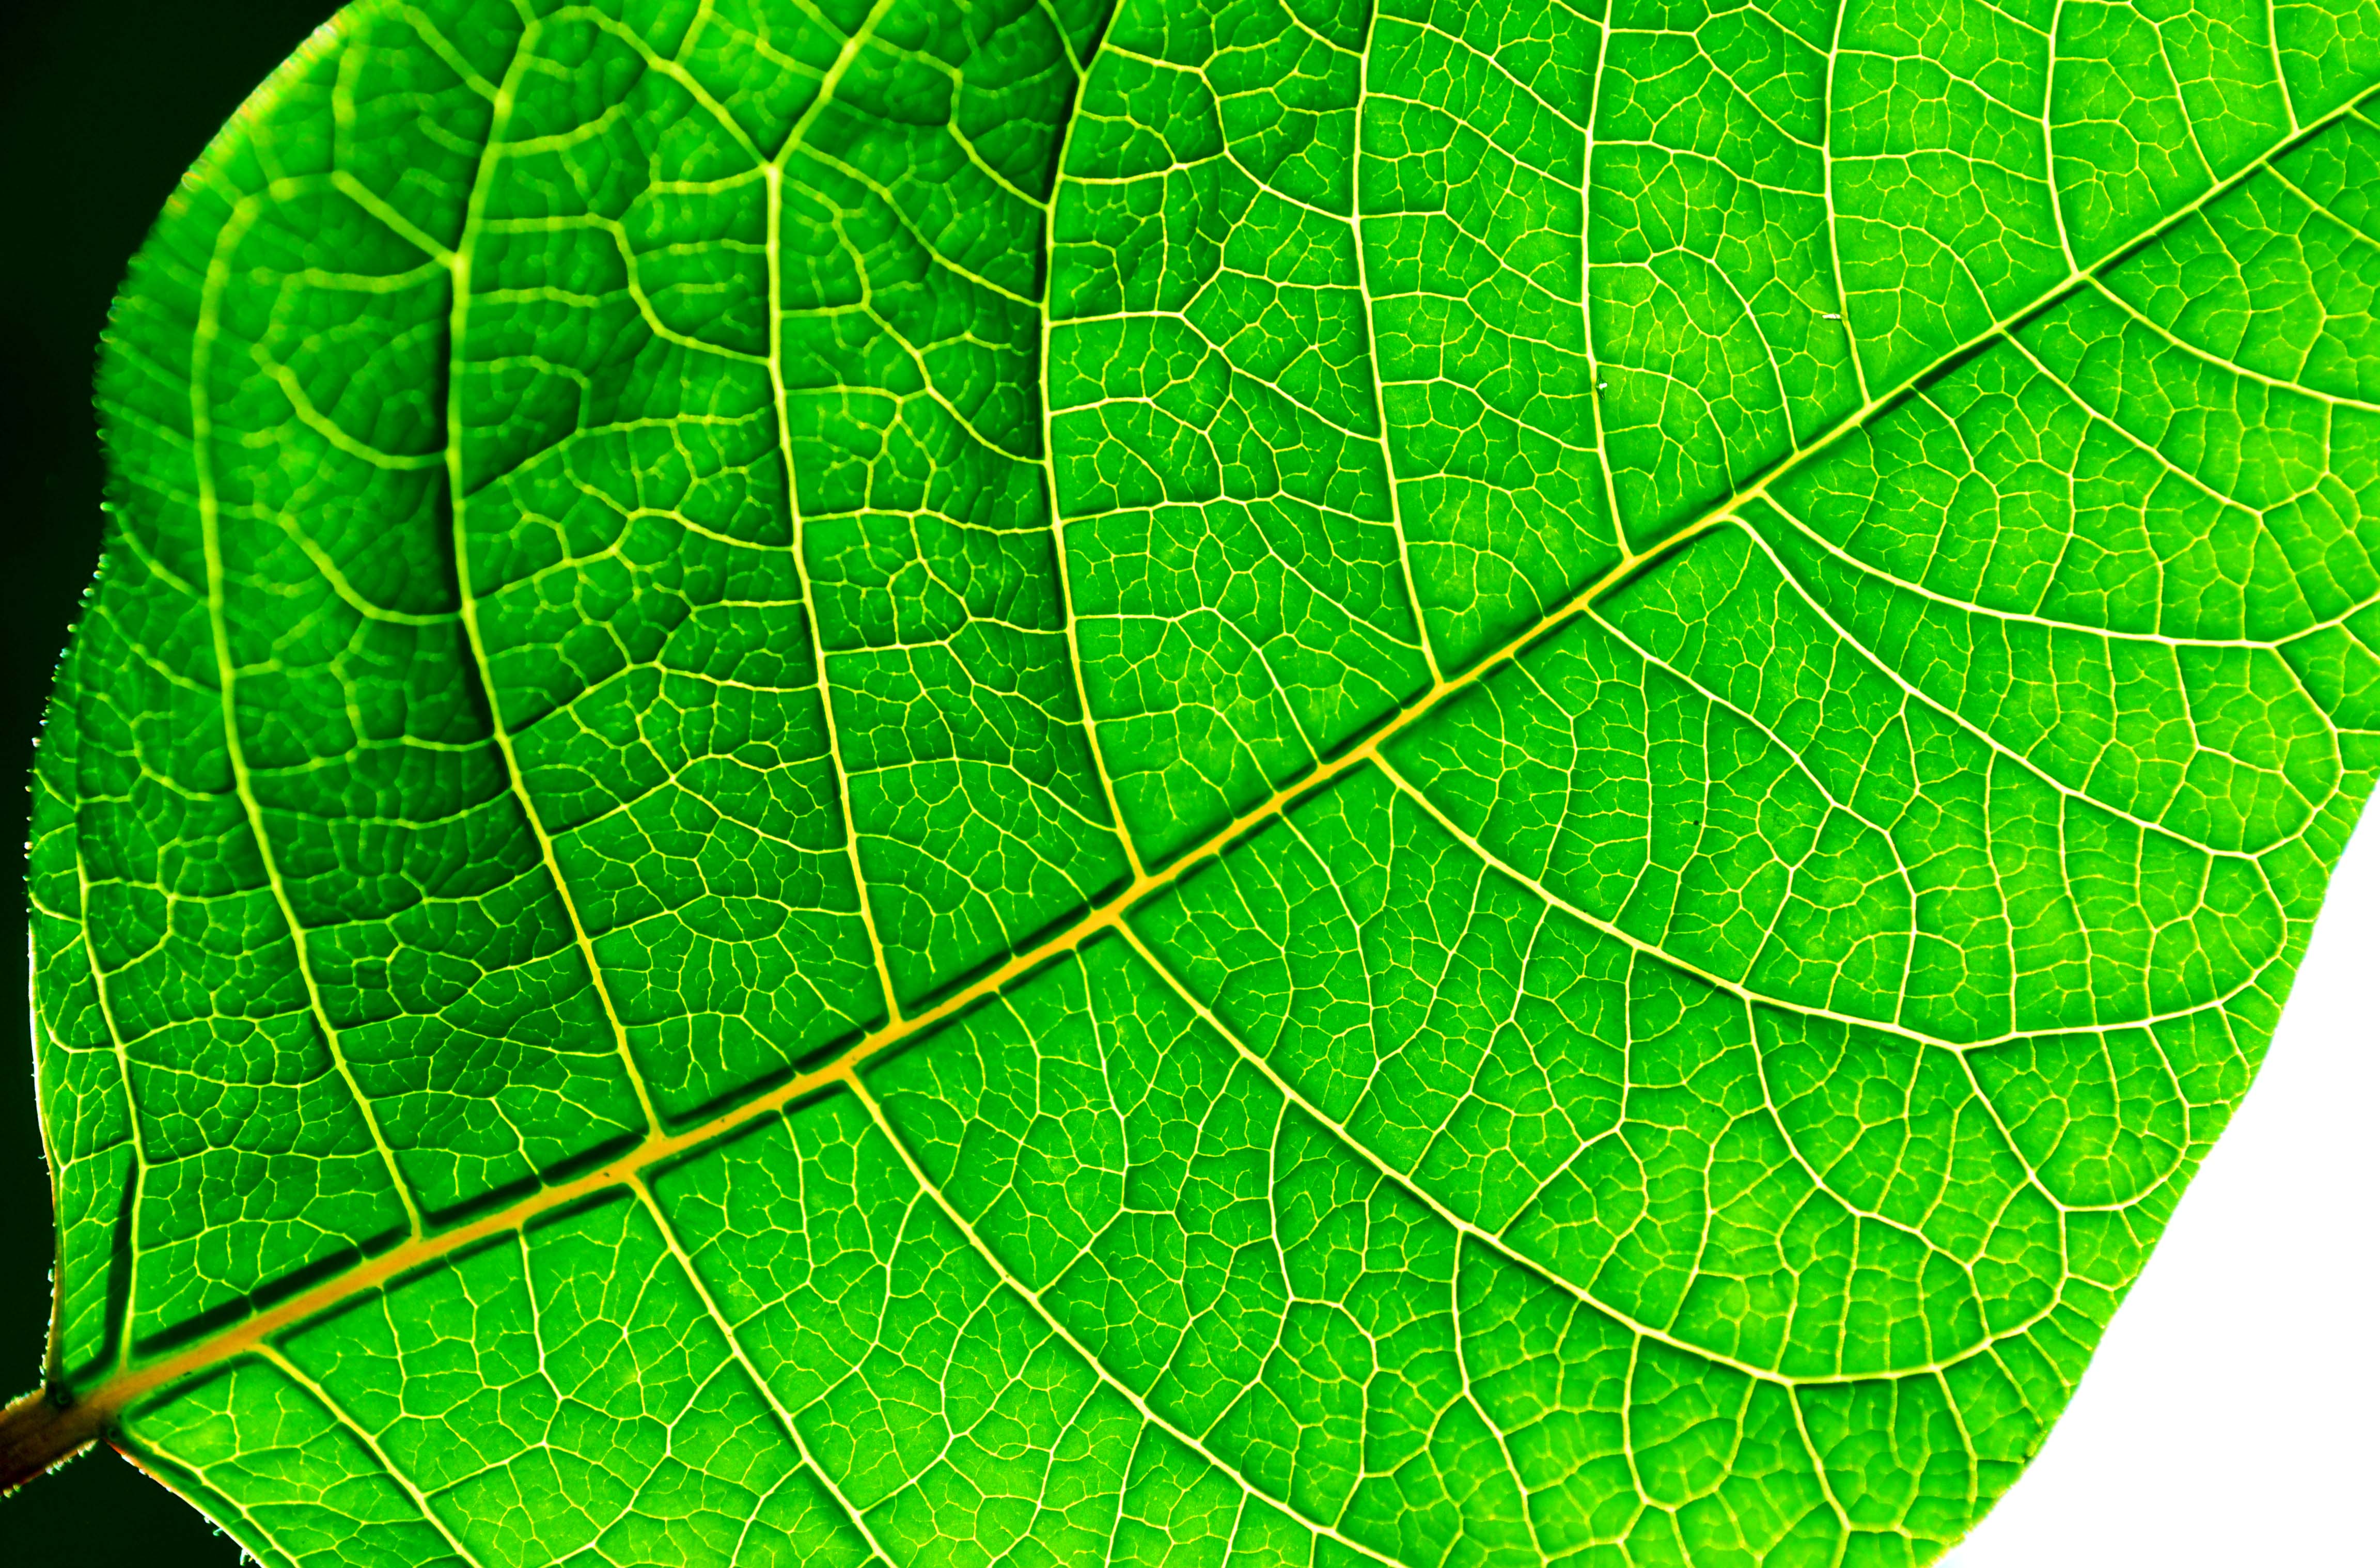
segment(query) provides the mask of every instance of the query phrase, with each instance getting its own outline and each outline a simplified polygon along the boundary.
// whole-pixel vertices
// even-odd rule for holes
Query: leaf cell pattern
[[[2380,10],[2343,4],[1304,0],[361,0],[273,79],[185,182],[126,286],[101,373],[116,525],[40,748],[30,876],[42,1106],[61,1231],[53,1379],[125,1405],[120,1439],[271,1564],[1820,1565],[1922,1565],[1971,1528],[2036,1451],[2195,1166],[2247,1088],[2380,751]]]

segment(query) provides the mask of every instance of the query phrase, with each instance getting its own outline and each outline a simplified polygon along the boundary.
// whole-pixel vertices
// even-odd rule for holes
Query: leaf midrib
[[[1154,871],[1132,856],[1133,879],[1072,922],[993,966],[922,1010],[899,1016],[844,1046],[833,1059],[679,1131],[659,1128],[615,1158],[448,1228],[426,1231],[222,1329],[153,1358],[139,1359],[128,1341],[110,1375],[74,1395],[72,1416],[95,1438],[134,1401],[257,1349],[275,1334],[615,1185],[640,1188],[645,1173],[826,1091],[844,1087],[872,1105],[858,1073],[873,1059],[948,1022],[1031,972],[1111,930],[1134,942],[1123,922],[1135,906],[1215,860],[1294,804],[1368,763],[1382,762],[1379,748],[1511,662],[1545,634],[1572,620],[1661,557],[1727,523],[1818,453],[1865,426],[1944,370],[1990,346],[2200,213],[2334,124],[2362,115],[2360,97],[2329,110],[2087,267],[2082,267],[1755,472],[1748,481],[1641,549],[1630,549],[1621,531],[1621,561],[1465,668],[1434,682],[1355,743],[1325,758]],[[1766,1380],[1806,1387],[1836,1380],[1788,1378],[1746,1365],[1742,1369]],[[1798,1013],[1832,1014],[1765,998]],[[1729,1359],[1695,1346],[1695,1355],[1722,1363]],[[1861,1026],[1910,1034],[1867,1019]],[[1050,323],[1044,307],[1044,346]]]

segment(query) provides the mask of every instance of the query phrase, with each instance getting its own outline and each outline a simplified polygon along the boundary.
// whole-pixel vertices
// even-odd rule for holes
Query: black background
[[[6,662],[6,711],[0,713],[0,789],[12,844],[22,845],[31,745],[55,663],[97,557],[101,470],[89,391],[96,345],[123,269],[180,176],[246,95],[334,8],[334,0],[27,0],[0,24],[0,642]],[[103,1447],[0,1501],[0,1557],[22,1562],[229,1568],[242,1554],[197,1513]],[[36,1386],[48,1319],[51,1214],[35,1118],[23,984],[0,982],[0,1397]],[[7,871],[6,950],[20,954],[21,860],[12,852]]]

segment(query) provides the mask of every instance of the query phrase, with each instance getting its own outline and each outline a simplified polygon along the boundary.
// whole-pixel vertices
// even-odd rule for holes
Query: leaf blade
[[[491,1181],[460,1205],[432,1206],[433,1229],[258,1319],[212,1349],[243,1357],[225,1378],[176,1383],[209,1363],[205,1345],[103,1386],[164,1391],[135,1408],[134,1434],[176,1429],[244,1378],[263,1391],[200,1424],[220,1447],[212,1461],[191,1458],[194,1477],[268,1439],[273,1410],[311,1402],[322,1436],[309,1453],[360,1445],[383,1473],[436,1457],[399,1462],[382,1440],[398,1428],[358,1414],[395,1367],[398,1390],[438,1381],[394,1349],[346,1367],[324,1324],[370,1310],[431,1321],[436,1300],[482,1253],[517,1236],[523,1286],[559,1313],[554,1343],[583,1362],[544,1417],[635,1458],[609,1478],[558,1479],[536,1447],[489,1426],[480,1482],[398,1477],[418,1520],[469,1556],[509,1560],[561,1555],[565,1540],[659,1555],[722,1551],[757,1527],[774,1493],[735,1477],[808,1477],[817,1528],[899,1558],[965,1538],[989,1557],[1037,1541],[1060,1556],[1121,1552],[1148,1520],[1220,1483],[1245,1547],[1427,1561],[1466,1540],[1471,1550],[1531,1562],[1573,1546],[1716,1561],[1729,1552],[1785,1559],[1798,1545],[1925,1556],[1955,1538],[2014,1475],[2061,1402],[2196,1156],[2243,1086],[2317,899],[2324,869],[2370,783],[2349,723],[2371,661],[2350,626],[2360,590],[2345,545],[2323,520],[2267,530],[2244,549],[2264,565],[2233,599],[2160,601],[2145,610],[2135,583],[2052,576],[2056,614],[2021,562],[2013,577],[1917,561],[1889,532],[1828,521],[1881,510],[1881,483],[1920,478],[1936,452],[1963,440],[1976,407],[2065,397],[2062,419],[2119,453],[2127,432],[2208,387],[2262,387],[2266,408],[2226,445],[2201,434],[2166,478],[2195,485],[2236,530],[2252,503],[2265,514],[2318,492],[2339,517],[2355,460],[2354,346],[2343,337],[2315,367],[2342,434],[2300,423],[2301,454],[2281,442],[2288,362],[2228,363],[2180,341],[2224,329],[2174,284],[2131,284],[2168,247],[2226,255],[2277,198],[2264,172],[2275,154],[2172,191],[2150,213],[2150,231],[1925,365],[1903,386],[1850,407],[1821,444],[1824,415],[1775,433],[1791,395],[1757,311],[1759,351],[1772,361],[1779,406],[1684,431],[1682,444],[1717,441],[1729,493],[1716,506],[1695,499],[1706,480],[1638,479],[1603,492],[1598,471],[1578,469],[1568,493],[1631,518],[1607,556],[1581,545],[1530,580],[1536,621],[1422,595],[1439,580],[1428,530],[1450,526],[1448,486],[1460,464],[1426,450],[1423,404],[1390,397],[1404,384],[1384,359],[1369,414],[1315,370],[1422,341],[1415,316],[1397,319],[1372,279],[1453,256],[1462,243],[1422,226],[1373,257],[1371,224],[1393,232],[1411,213],[1372,204],[1361,164],[1398,69],[1433,65],[1435,37],[1382,39],[1393,18],[1361,29],[1366,58],[1350,85],[1329,28],[1273,27],[1271,46],[1307,52],[1318,69],[1287,123],[1225,93],[1219,103],[1221,156],[1232,162],[1219,190],[1300,233],[1326,216],[1345,228],[1329,288],[1272,275],[1278,258],[1252,251],[1234,273],[1230,245],[1259,246],[1262,225],[1243,223],[1219,250],[1221,278],[1247,277],[1274,292],[1218,304],[1211,290],[1151,322],[1209,337],[1225,400],[1244,403],[1240,454],[1306,453],[1324,432],[1333,451],[1362,451],[1367,418],[1371,448],[1356,468],[1313,467],[1283,492],[1344,515],[1395,547],[1369,551],[1277,506],[1257,556],[1365,569],[1375,609],[1331,624],[1327,650],[1304,648],[1281,607],[1287,573],[1251,600],[1222,592],[1200,611],[1259,653],[1265,691],[1227,721],[1270,725],[1273,752],[1254,746],[1224,787],[1180,776],[1208,764],[1213,747],[1142,747],[1119,695],[1135,658],[1110,654],[1092,626],[1134,608],[1113,584],[1172,549],[1189,516],[1153,513],[1114,545],[1113,510],[1080,504],[1073,428],[1056,417],[1002,449],[932,387],[941,372],[902,334],[895,310],[861,311],[878,335],[854,344],[856,361],[914,395],[965,460],[923,459],[929,475],[976,468],[1053,494],[1070,530],[1046,571],[986,563],[953,546],[944,558],[1006,607],[1040,594],[1063,625],[1006,620],[960,593],[960,638],[975,636],[965,678],[986,691],[1029,688],[1057,738],[1024,764],[995,717],[973,740],[1046,794],[1079,796],[1061,839],[1075,849],[1050,852],[1038,828],[1002,840],[1045,852],[1070,892],[1037,893],[996,869],[998,893],[903,904],[897,895],[938,853],[943,862],[984,849],[931,819],[880,832],[868,850],[866,784],[847,782],[844,835],[816,857],[856,867],[844,931],[875,926],[846,975],[874,970],[890,1020],[869,1027],[865,1005],[824,1010],[824,1040],[856,1040],[818,1069],[804,1036],[743,1054],[687,1027],[709,1000],[747,997],[705,957],[711,930],[739,923],[715,906],[681,922],[696,931],[677,949],[612,940],[634,925],[601,913],[591,923],[577,909],[580,891],[619,901],[639,872],[606,886],[605,866],[662,865],[677,833],[689,846],[698,883],[714,889],[728,868],[702,863],[722,836],[716,823],[693,826],[667,810],[634,824],[608,861],[590,836],[568,866],[563,847],[577,826],[549,832],[544,804],[598,768],[568,753],[605,723],[578,717],[541,762],[506,767],[591,987],[616,1027],[588,1031],[640,1072],[648,1063],[692,1076],[663,1086],[670,1124],[616,1156],[601,1128],[571,1159],[532,1158],[550,1184],[518,1196]],[[682,1173],[752,1139],[863,1110],[885,1194],[911,1196],[898,1237],[870,1236],[871,1277],[930,1282],[879,1314],[941,1369],[928,1398],[914,1368],[832,1348],[781,1325],[791,1309],[738,1271],[735,1248],[760,1245],[676,1234],[704,1200]],[[914,163],[918,143],[898,115],[901,61],[855,74],[855,98],[880,91],[880,142],[863,125],[832,123],[842,101],[823,91],[795,122],[828,126],[848,139],[786,188],[786,202],[858,191],[849,201],[862,214],[890,215],[880,236],[896,273],[907,256],[942,257],[948,303],[974,322],[1021,322],[1008,351],[1046,343],[1052,387],[1129,370],[1130,335],[1044,337],[1029,279],[995,276],[1002,251],[951,261],[904,228],[913,215],[865,165]],[[867,640],[866,587],[827,612],[815,584],[836,579],[807,532],[812,517],[855,518],[864,554],[869,514],[862,499],[811,503],[788,491],[782,506],[797,526],[784,530],[771,571],[780,610],[799,600],[806,624],[828,628],[810,645],[813,689],[823,688],[810,764],[831,763],[832,778],[899,772],[908,726],[883,728],[886,767],[844,760],[841,736],[870,735],[867,699],[903,695]],[[618,633],[653,616],[654,590],[608,588],[570,551],[516,577],[519,626],[511,641],[474,633],[492,723],[475,738],[529,732],[572,700],[538,710],[538,656],[571,645],[553,626],[602,625]],[[1119,1147],[1062,1082],[1088,1049],[1103,1076],[1189,1053],[1228,1087],[1241,1142],[1220,1152],[1187,1112],[1161,1116]],[[1213,1255],[1261,1188],[1273,1260],[1258,1269],[1282,1282],[1268,1340],[1213,1310],[1207,1341],[1149,1304],[1196,1274],[1193,1239]],[[468,439],[451,444],[458,563],[471,560],[473,507],[482,516],[545,517],[518,480],[548,446],[534,430],[565,415],[542,409],[535,377],[480,400],[520,405],[519,429],[497,425],[473,457]],[[633,300],[650,340],[770,375],[788,470],[832,474],[838,458],[808,456],[791,412],[808,395],[784,374],[808,297],[767,268],[769,351],[756,355],[655,322],[662,311]],[[1543,723],[1581,691],[1609,708],[1609,692],[1638,687],[1640,715],[1597,710],[1620,764],[1600,783],[1512,784],[1570,741]],[[626,1387],[650,1387],[678,1420],[745,1432],[687,1469],[651,1466],[653,1443],[595,1436]],[[948,1071],[1006,1031],[1007,1071],[1076,1110],[1055,1116],[1013,1092],[1004,1112],[959,1116],[947,1087],[915,1075]],[[643,1307],[613,1301],[623,1275],[650,1282],[672,1305],[649,1331],[711,1344],[703,1379],[623,1371],[611,1340],[632,1360]],[[584,93],[608,43],[635,57],[645,83],[631,91],[690,95],[669,50],[609,23],[574,18],[573,71],[551,91]],[[1584,1409],[1554,1408],[1529,1391],[1573,1335],[1590,1366],[1621,1357],[1621,1376]],[[623,1512],[601,1528],[542,1515],[521,1535],[489,1496],[610,1496]],[[1184,1179],[1169,1161],[1199,1167],[1205,1190],[1241,1196],[1209,1207],[1172,1198],[1178,1246],[1124,1193]],[[412,472],[404,453],[358,439],[290,395],[290,417],[337,456],[396,474]],[[2301,283],[2258,280],[2280,321],[2304,291],[2352,302],[2352,269],[2334,243]],[[62,1344],[106,1334],[107,1269],[77,1264]],[[1845,1081],[1900,1095],[1899,1153],[1852,1129]],[[2352,162],[2359,128],[2332,111],[2278,155]],[[757,151],[762,112],[723,92],[704,108],[728,144]],[[1596,322],[1592,267],[1579,273],[1580,315],[1561,375],[1598,376],[1585,329]],[[2022,699],[2065,682],[2086,698],[2042,718],[1991,706],[1994,680]],[[77,1183],[103,1195],[122,1140],[60,1165],[62,1201]],[[2250,614],[2268,638],[2173,637],[2167,622]],[[1027,18],[1042,43],[1036,70],[1085,53],[1080,28]],[[914,1453],[901,1408],[945,1407],[940,1457]],[[991,153],[958,148],[1013,210],[1035,205]],[[1096,123],[1099,71],[1132,62],[1130,25],[1092,65],[1081,124]],[[1170,996],[1173,1023],[1120,1046],[1119,1019]],[[1526,424],[1492,376],[1464,389],[1518,431]],[[1017,1512],[1027,1475],[1081,1503]],[[626,1011],[608,1000],[614,979],[646,963],[652,978]],[[1963,808],[1934,797],[1973,785],[1979,834],[1943,826]],[[2301,582],[2336,602],[2330,618],[2312,623],[2288,602]],[[841,1222],[781,1193],[773,1223],[800,1211],[805,1234]],[[1258,97],[1274,90],[1260,51],[1230,61]],[[1277,328],[1279,302],[1304,288],[1316,325]],[[1138,853],[1088,848],[1113,809]],[[535,286],[497,291],[490,310],[554,306]],[[328,598],[351,610],[361,590],[310,558]],[[687,527],[674,571],[732,530]],[[1024,139],[1049,155],[1104,156],[1096,140]],[[566,173],[569,135],[544,138],[523,152]],[[970,1328],[930,1344],[947,1302],[970,1303]],[[2005,480],[1993,449],[1961,457],[1970,480]],[[1630,766],[1645,775],[1642,808],[1609,808]],[[670,701],[612,710],[649,745],[644,728]],[[61,972],[80,955],[70,915],[49,958]],[[2112,873],[2135,890],[2115,900],[2074,889]],[[1941,537],[1970,553],[1974,517],[1949,517]],[[275,623],[262,611],[212,616],[226,631]],[[1521,103],[1508,71],[1476,104]],[[620,1256],[631,1231],[642,1260],[634,1268],[584,1263]],[[1215,468],[1214,496],[1191,495],[1212,523],[1229,465]],[[1059,253],[1084,235],[1066,233],[1068,185],[1059,184]],[[938,699],[935,680],[915,675],[912,713]],[[452,378],[450,408],[480,395],[468,391],[476,367]],[[1488,712],[1536,726],[1488,739]],[[971,39],[1014,64],[1014,34]],[[1051,299],[1088,298],[1060,265]],[[742,650],[783,643],[782,614]],[[603,1197],[625,1183],[641,1193],[650,1172],[655,1202]],[[1350,702],[1334,686],[1361,675],[1376,695]],[[814,790],[809,820],[834,825],[839,812]],[[285,893],[285,924],[303,943],[310,930]],[[1277,213],[1261,206],[1272,184],[1300,200]],[[954,365],[982,346],[974,325],[960,334]],[[310,1371],[293,1359],[301,1343],[331,1357]],[[1643,841],[1611,830],[1619,816],[1644,819]],[[1153,787],[1131,784],[1130,767],[1153,758]],[[762,226],[779,250],[783,213],[770,205]],[[1180,691],[1203,685],[1187,663],[1169,673]],[[1497,1367],[1487,1391],[1472,1386],[1475,1358]],[[872,58],[853,30],[841,64]],[[775,1178],[803,1169],[800,1158],[776,1156]],[[2305,543],[2332,551],[2328,581]],[[830,621],[862,633],[839,650]],[[917,19],[905,12],[879,14],[896,31]],[[1196,462],[1147,470],[1172,482]],[[2069,521],[2068,537],[2086,539],[2098,522]],[[553,337],[555,328],[519,327],[524,342]],[[733,310],[705,324],[734,336]],[[2045,826],[2038,844],[2024,839],[2027,821]]]

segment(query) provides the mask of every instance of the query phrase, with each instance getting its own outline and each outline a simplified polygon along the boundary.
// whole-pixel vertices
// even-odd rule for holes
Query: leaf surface
[[[41,1083],[61,1236],[52,1377],[268,1563],[1923,1564],[1965,1533],[2033,1454],[2256,1063],[2380,754],[2380,130],[2353,103],[2380,75],[2380,10],[1886,0],[1775,6],[1234,0],[362,2],[268,82],[184,184],[121,297],[101,376],[117,523],[40,750],[30,878]]]

